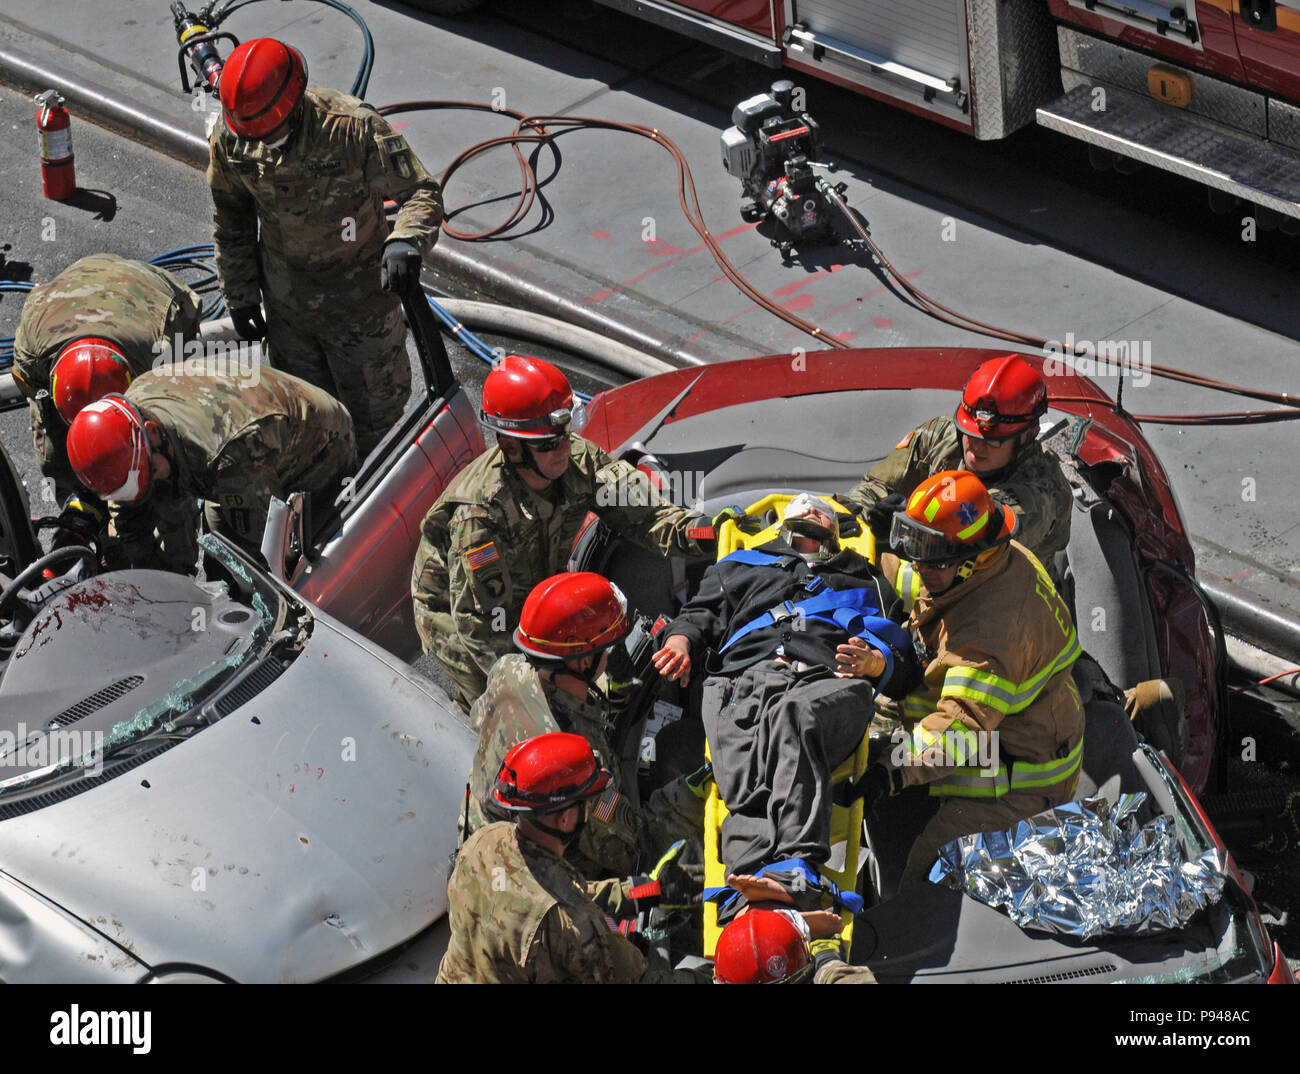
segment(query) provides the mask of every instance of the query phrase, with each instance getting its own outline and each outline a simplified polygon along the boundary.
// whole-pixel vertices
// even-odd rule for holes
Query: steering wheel
[[[98,560],[97,554],[90,548],[82,545],[70,545],[51,551],[32,562],[13,579],[0,593],[0,618],[4,617],[10,606],[16,602],[19,595],[28,584],[39,577],[45,570],[60,564],[74,560],[97,564]]]

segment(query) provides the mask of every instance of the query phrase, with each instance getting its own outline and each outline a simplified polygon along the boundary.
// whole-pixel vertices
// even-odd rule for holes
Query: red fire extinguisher
[[[40,139],[41,170],[44,197],[55,200],[67,200],[75,194],[76,188],[75,172],[70,130],[70,116],[65,106],[65,100],[57,90],[49,90],[35,98],[38,107],[37,126]]]

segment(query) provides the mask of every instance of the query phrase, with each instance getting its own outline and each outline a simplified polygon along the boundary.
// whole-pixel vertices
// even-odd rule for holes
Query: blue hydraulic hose
[[[426,300],[437,318],[448,328],[452,336],[459,341],[477,357],[495,367],[501,357],[432,298],[426,294]],[[574,391],[575,398],[585,404],[593,397],[584,393]]]
[[[491,365],[495,366],[499,360],[497,354],[431,297],[426,294],[426,300],[437,318],[449,329],[453,337],[462,343],[477,357]]]

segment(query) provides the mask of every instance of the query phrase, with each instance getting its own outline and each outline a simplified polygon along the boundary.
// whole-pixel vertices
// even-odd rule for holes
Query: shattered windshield
[[[262,688],[253,678],[267,662],[280,671],[305,639],[311,620],[305,606],[286,597],[262,572],[252,569],[221,540],[205,534],[201,539],[208,581],[158,571],[124,571],[100,575],[50,599],[31,623],[0,676],[0,802],[10,801],[37,787],[67,776],[98,776],[116,759],[137,758],[140,750],[181,741],[239,706],[226,698],[235,689]]]

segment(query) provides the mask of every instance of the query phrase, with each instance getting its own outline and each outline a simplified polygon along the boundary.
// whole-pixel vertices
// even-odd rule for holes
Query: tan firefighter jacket
[[[1014,540],[994,562],[935,598],[922,589],[908,621],[924,670],[923,686],[903,699],[902,712],[906,734],[897,738],[889,762],[901,772],[902,786],[932,783],[931,794],[970,797],[999,797],[1011,791],[1059,792],[1063,802],[1072,794],[1082,758],[1084,714],[1069,671],[1081,648],[1069,612],[1037,558]],[[885,573],[899,588],[911,566],[888,554],[880,562]]]

